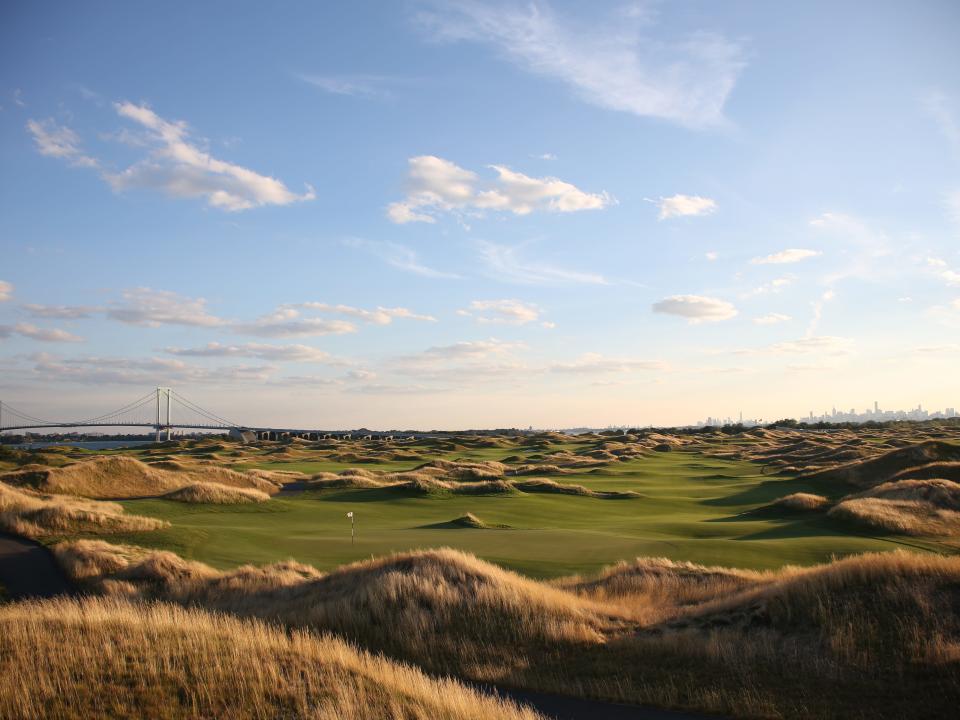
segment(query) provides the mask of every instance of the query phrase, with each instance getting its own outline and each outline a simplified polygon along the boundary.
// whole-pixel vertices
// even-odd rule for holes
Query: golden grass
[[[960,534],[960,512],[939,508],[935,504],[919,500],[891,500],[873,497],[845,499],[831,509],[827,515],[834,518],[852,522],[868,527],[884,531],[919,536],[950,536]]]
[[[163,496],[167,499],[186,503],[209,504],[231,504],[260,503],[268,501],[271,497],[267,493],[254,489],[233,487],[211,482],[199,482],[184,487]]]
[[[243,473],[213,465],[175,463],[176,469],[166,469],[145,463],[134,458],[122,456],[103,456],[61,467],[31,467],[0,475],[0,481],[12,485],[31,488],[45,493],[74,495],[97,499],[112,499],[160,496],[199,481],[213,482],[236,487],[253,488],[273,494],[279,490],[279,484],[266,479],[263,473]]]
[[[266,624],[162,604],[132,604],[121,600],[88,599],[17,603],[0,606],[0,655],[3,659],[3,680],[0,684],[0,718],[6,720],[115,718],[190,719],[298,718],[316,720],[441,720],[536,720],[539,716],[512,703],[481,694],[454,681],[432,679],[416,669],[359,651],[341,640],[300,631],[287,632]]]
[[[364,646],[436,671],[534,689],[754,717],[917,718],[946,716],[960,700],[960,558],[902,553],[863,555],[820,566],[756,572],[649,559],[618,565],[597,575],[541,584],[453,550],[421,551],[357,563],[328,574],[291,562],[222,572],[172,555],[81,541],[54,547],[65,567],[94,591],[145,599],[162,599],[280,622],[288,626],[333,632]]]
[[[116,503],[95,501],[60,495],[45,495],[27,490],[12,487],[0,482],[0,529],[36,539],[47,537],[81,533],[109,533],[147,531],[168,527],[169,523],[157,519],[125,514],[123,508]]]
[[[829,505],[829,500],[825,497],[810,493],[797,492],[780,498],[771,503],[769,507],[775,507],[795,511],[811,511],[823,509]]]

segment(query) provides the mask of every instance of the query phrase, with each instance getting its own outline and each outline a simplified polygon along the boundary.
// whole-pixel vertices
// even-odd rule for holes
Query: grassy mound
[[[960,535],[960,512],[942,509],[931,503],[917,500],[891,500],[873,497],[863,497],[844,500],[831,509],[827,515],[836,519],[853,522],[866,527],[888,532],[920,536],[951,536]]]
[[[434,671],[448,673],[460,668],[476,679],[500,679],[510,665],[526,666],[526,661],[518,652],[559,643],[563,645],[601,642],[605,635],[621,623],[618,613],[603,612],[590,601],[517,575],[468,555],[448,549],[414,552],[351,564],[326,575],[293,562],[221,572],[200,563],[186,561],[169,552],[155,552],[140,556],[135,549],[110,550],[107,543],[81,541],[54,546],[54,550],[66,570],[93,590],[145,599],[159,599],[270,619],[335,632],[360,643],[418,663]],[[74,568],[84,568],[82,577]]]
[[[147,531],[168,527],[169,523],[151,518],[125,514],[123,508],[115,503],[94,501],[61,495],[43,495],[29,490],[11,487],[0,482],[0,529],[36,539],[53,536],[82,533],[110,533]]]
[[[546,479],[532,479],[524,481],[516,481],[512,483],[515,488],[527,493],[549,493],[580,496],[604,499],[632,499],[644,497],[643,495],[634,491],[597,491],[589,489],[581,485],[559,483]]]
[[[861,487],[871,487],[888,481],[903,471],[936,462],[953,461],[960,461],[960,446],[942,441],[930,440],[890,451],[872,459],[857,461],[811,474],[808,479],[818,481],[842,482]]]
[[[267,493],[251,488],[237,488],[211,482],[200,482],[186,486],[164,496],[167,499],[186,503],[209,504],[230,504],[259,503],[268,501],[271,497]]]
[[[770,509],[779,509],[797,512],[806,512],[820,510],[828,506],[830,501],[825,497],[810,493],[797,492],[780,498],[774,501],[767,507]]]
[[[418,670],[361,652],[338,639],[301,632],[288,633],[268,625],[163,604],[141,605],[115,600],[89,599],[17,603],[0,606],[0,656],[4,657],[5,679],[0,685],[0,717],[28,720],[54,717],[63,720],[98,717],[175,719],[228,718],[312,718],[316,720],[442,719],[457,720],[534,720],[539,716],[505,701],[485,696],[454,681],[431,679]]]
[[[335,632],[368,647],[437,671],[534,689],[595,695],[614,700],[687,708],[748,717],[922,718],[950,716],[960,698],[960,612],[956,601],[960,580],[960,558],[898,553],[856,556],[821,566],[754,572],[648,558],[616,566],[590,578],[570,578],[549,584],[527,579],[450,549],[416,552],[352,564],[326,575],[294,562],[222,572],[172,555],[82,541],[54,546],[65,567],[92,590],[144,599],[164,599],[249,616],[279,620],[290,626]]]
[[[163,495],[190,484],[200,481],[214,482],[235,487],[253,488],[273,493],[279,489],[279,485],[263,478],[261,474],[237,472],[231,469],[207,465],[196,465],[185,470],[168,470],[145,463],[135,458],[117,455],[100,457],[55,468],[31,468],[0,475],[0,481],[13,485],[31,488],[45,493],[74,495],[98,499],[153,497]]]
[[[422,526],[423,528],[432,529],[506,529],[510,527],[506,525],[492,525],[483,521],[472,513],[467,513],[464,515],[446,522],[436,523]]]

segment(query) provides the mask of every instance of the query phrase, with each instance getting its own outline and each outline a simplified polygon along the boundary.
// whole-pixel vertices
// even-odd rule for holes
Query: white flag
[[[346,514],[346,517],[351,518],[353,518],[354,514],[352,511],[351,511]]]

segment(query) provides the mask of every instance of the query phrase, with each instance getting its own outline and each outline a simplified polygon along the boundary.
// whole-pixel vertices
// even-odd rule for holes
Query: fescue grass
[[[269,501],[271,496],[266,493],[252,488],[238,488],[211,482],[200,482],[185,486],[166,495],[166,499],[187,503],[227,505],[249,503],[260,503]]]
[[[103,502],[59,495],[47,495],[8,486],[0,481],[0,530],[36,539],[89,533],[104,534],[152,531],[170,526],[168,522],[152,518],[126,514],[123,507],[116,503]]]
[[[133,604],[120,600],[89,599],[15,603],[0,606],[0,655],[3,659],[3,679],[0,683],[0,719],[20,720],[112,718],[193,719],[300,718],[314,720],[486,720],[535,720],[538,716],[511,703],[485,696],[454,681],[431,679],[416,669],[367,654],[338,639],[302,631],[287,632],[263,623],[161,604]]]
[[[330,632],[433,671],[526,688],[723,713],[739,717],[920,718],[947,716],[960,700],[960,618],[956,598],[960,582],[960,559],[904,553],[868,554],[820,566],[755,572],[645,558],[605,570],[597,576],[569,578],[549,584],[534,581],[449,549],[410,553],[352,564],[327,575],[294,562],[222,572],[163,553],[145,554],[127,549],[112,551],[84,542],[57,547],[67,568],[82,567],[90,589],[130,598],[167,600],[280,622],[288,626]]]

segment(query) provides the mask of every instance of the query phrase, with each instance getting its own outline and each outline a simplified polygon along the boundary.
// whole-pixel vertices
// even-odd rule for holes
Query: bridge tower
[[[161,441],[161,434],[164,428],[167,442],[171,439],[171,388],[167,387],[156,387],[156,441]]]

